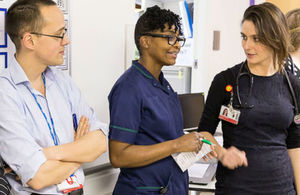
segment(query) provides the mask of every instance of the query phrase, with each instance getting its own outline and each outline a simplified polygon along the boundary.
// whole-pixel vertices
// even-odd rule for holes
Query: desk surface
[[[195,191],[206,192],[214,192],[215,190],[215,186],[216,180],[215,177],[212,181],[205,185],[199,184],[190,183],[189,186],[189,190]]]

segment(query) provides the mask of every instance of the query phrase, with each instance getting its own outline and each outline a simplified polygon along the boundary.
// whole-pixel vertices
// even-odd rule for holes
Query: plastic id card
[[[73,192],[71,191],[77,190],[83,188],[83,185],[79,183],[78,179],[77,179],[76,175],[73,175],[72,173],[72,175],[62,182],[63,183],[57,184],[58,190],[59,191],[60,191],[65,194],[66,193]]]

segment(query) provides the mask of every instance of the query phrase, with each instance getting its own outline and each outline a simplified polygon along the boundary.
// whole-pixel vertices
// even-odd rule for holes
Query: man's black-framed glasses
[[[46,34],[35,32],[30,32],[30,34],[33,34],[42,36],[46,36],[51,37],[58,38],[63,40],[65,38],[67,31],[67,30],[65,27],[63,34],[61,35],[52,35]]]
[[[148,36],[155,37],[168,38],[168,44],[173,46],[176,44],[177,40],[182,48],[183,47],[185,43],[186,39],[186,38],[182,36],[166,35],[162,34],[146,33],[142,33],[141,36]]]

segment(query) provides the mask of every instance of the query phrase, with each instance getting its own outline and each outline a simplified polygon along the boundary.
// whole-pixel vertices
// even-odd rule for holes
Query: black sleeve
[[[296,148],[300,147],[300,125],[296,125],[295,123],[292,123],[288,130],[288,135],[286,143],[287,143],[287,148],[289,149]],[[297,101],[298,109],[300,109],[300,80],[295,76],[291,74],[289,74],[289,76]],[[299,113],[299,110],[298,111]]]
[[[5,170],[4,169],[4,165],[2,160],[0,156],[0,194],[9,195],[10,193],[11,188],[7,180],[4,175]]]
[[[299,67],[297,67],[295,63],[293,61],[290,55],[288,55],[290,56],[286,59],[285,64],[284,66],[286,71],[291,74],[294,74],[295,77],[299,79],[300,79],[300,72]]]
[[[10,186],[8,182],[4,176],[0,176],[0,194],[9,195],[10,193]]]
[[[291,123],[293,124],[289,127],[288,132],[288,136],[286,141],[287,145],[287,148],[290,149],[296,148],[300,148],[300,125],[296,125],[295,123]]]
[[[222,71],[222,72],[216,75],[213,80],[209,90],[207,98],[202,116],[198,127],[198,131],[209,131],[213,136],[220,120],[219,118],[218,118],[221,106],[226,101],[230,99],[230,93],[225,93],[226,82],[225,75],[225,71]]]

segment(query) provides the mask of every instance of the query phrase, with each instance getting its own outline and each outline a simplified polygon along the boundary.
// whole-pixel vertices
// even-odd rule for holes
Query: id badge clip
[[[233,99],[233,95],[232,86],[228,85],[226,87],[226,91],[231,93],[231,96],[229,104],[227,106],[223,105],[221,107],[220,111],[219,116],[218,118],[220,119],[236,125],[238,124],[240,115],[240,110],[236,109],[234,109],[232,105]]]
[[[77,179],[76,175],[73,175],[72,173],[72,175],[62,182],[63,183],[57,184],[58,190],[59,191],[60,191],[65,194],[68,193],[73,192],[71,191],[77,190],[83,188],[83,185],[79,183],[78,179]]]

